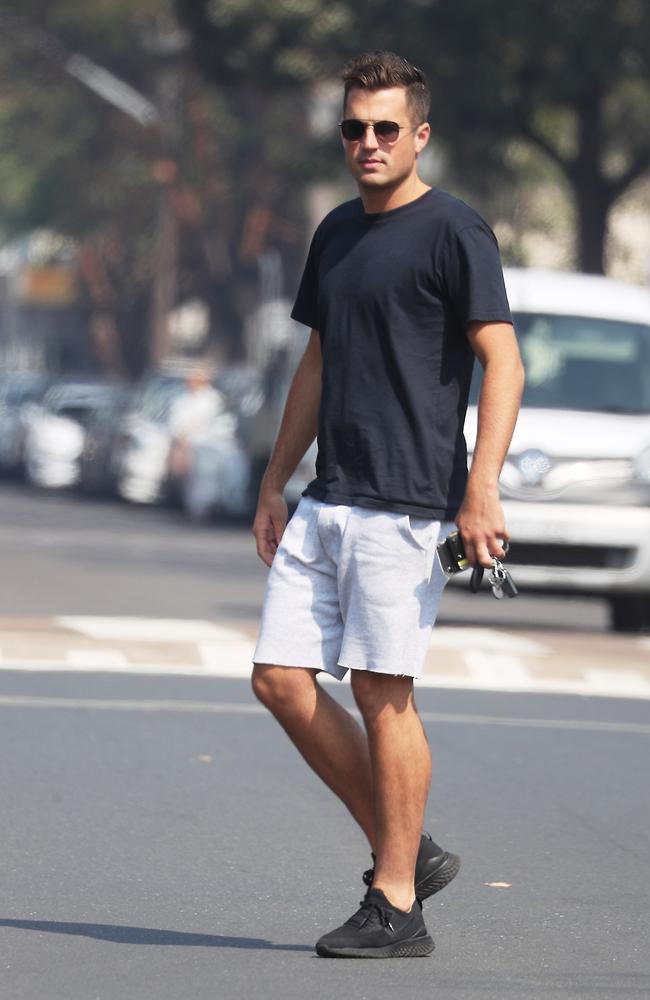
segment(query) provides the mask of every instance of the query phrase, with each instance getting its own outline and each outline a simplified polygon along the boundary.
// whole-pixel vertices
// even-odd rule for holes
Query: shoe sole
[[[427,934],[426,936],[398,941],[393,944],[374,948],[330,948],[326,946],[316,945],[317,954],[321,957],[332,958],[352,958],[369,959],[392,958],[425,957],[429,955],[434,951],[435,945],[433,939]]]
[[[443,859],[431,873],[427,874],[416,883],[415,890],[417,898],[421,901],[428,898],[447,886],[457,875],[461,866],[461,861],[459,857],[446,851]]]

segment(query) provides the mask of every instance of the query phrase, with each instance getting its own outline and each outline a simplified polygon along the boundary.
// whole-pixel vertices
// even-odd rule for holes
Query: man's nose
[[[367,123],[364,134],[361,140],[364,148],[377,149],[378,145],[377,139],[372,125]]]

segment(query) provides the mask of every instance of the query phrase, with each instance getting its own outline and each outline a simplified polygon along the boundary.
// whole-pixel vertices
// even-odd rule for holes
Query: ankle
[[[404,912],[409,912],[415,902],[415,896],[413,886],[406,888],[402,885],[387,882],[381,879],[373,881],[371,888],[381,890],[392,906]]]

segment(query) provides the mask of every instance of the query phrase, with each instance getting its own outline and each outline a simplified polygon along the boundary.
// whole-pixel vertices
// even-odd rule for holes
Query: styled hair
[[[405,87],[407,105],[413,124],[419,124],[427,120],[430,106],[430,92],[423,72],[402,57],[390,51],[377,51],[359,55],[346,64],[341,74],[344,85],[343,109],[344,114],[349,92],[354,88],[373,90],[395,87]]]

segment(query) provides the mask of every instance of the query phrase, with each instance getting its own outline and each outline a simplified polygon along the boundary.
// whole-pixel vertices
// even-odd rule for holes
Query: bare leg
[[[414,704],[412,679],[360,670],[352,670],[352,689],[366,727],[373,773],[376,832],[376,861],[373,887],[381,889],[392,903],[400,909],[409,910],[415,899],[414,888],[415,867],[431,775],[431,757],[423,728]]]
[[[252,683],[255,694],[276,718],[308,764],[333,792],[342,800],[364,832],[373,850],[376,846],[372,772],[367,737],[353,717],[323,689],[316,679],[317,671],[301,668],[256,664],[253,671]]]

